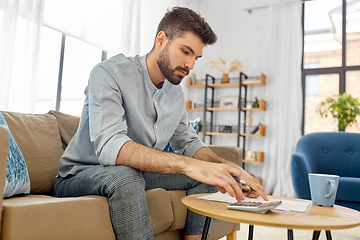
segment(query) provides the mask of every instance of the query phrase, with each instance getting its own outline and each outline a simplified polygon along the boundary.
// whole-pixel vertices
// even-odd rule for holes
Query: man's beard
[[[175,72],[178,70],[184,71],[188,76],[189,72],[189,69],[178,66],[174,69],[172,69],[170,62],[168,51],[169,44],[167,44],[164,49],[160,52],[158,57],[157,62],[159,68],[168,81],[174,85],[179,85],[184,77],[184,76]]]

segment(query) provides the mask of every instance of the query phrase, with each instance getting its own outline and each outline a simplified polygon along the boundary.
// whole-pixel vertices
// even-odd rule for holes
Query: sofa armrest
[[[7,160],[9,145],[9,136],[8,131],[4,126],[0,125],[0,222],[1,224],[2,210],[3,192],[5,184],[6,174]],[[0,232],[1,234],[1,230],[0,228]]]
[[[225,159],[235,163],[239,165],[240,166],[242,166],[242,149],[232,146],[223,146],[211,145],[208,147],[218,155]]]
[[[360,202],[360,178],[346,177],[341,177],[340,175],[338,187],[336,195],[336,201],[340,200],[341,201],[354,202],[359,204]]]
[[[316,173],[317,169],[313,161],[310,156],[307,156],[301,153],[294,153],[291,157],[291,176],[293,185],[295,192],[297,198],[306,199],[310,200],[311,198],[308,176],[309,173]]]

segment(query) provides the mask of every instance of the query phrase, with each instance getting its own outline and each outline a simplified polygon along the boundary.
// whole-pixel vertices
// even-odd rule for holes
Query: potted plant
[[[255,97],[255,100],[253,104],[252,103],[252,108],[259,108],[259,101],[257,97]]]
[[[228,74],[231,72],[240,72],[242,69],[243,65],[241,61],[237,59],[236,59],[232,62],[231,62],[229,67],[226,66],[226,61],[225,61],[221,58],[219,58],[215,61],[211,61],[206,64],[211,64],[210,68],[214,68],[220,70],[223,75],[222,80],[221,78],[221,83],[228,83],[230,82]]]
[[[326,117],[331,114],[334,119],[338,119],[338,129],[344,132],[347,126],[352,126],[352,124],[357,123],[356,117],[360,115],[360,102],[357,98],[352,98],[351,95],[347,95],[344,91],[344,93],[327,98],[323,101],[318,104],[317,108],[317,112],[319,112],[321,116]]]

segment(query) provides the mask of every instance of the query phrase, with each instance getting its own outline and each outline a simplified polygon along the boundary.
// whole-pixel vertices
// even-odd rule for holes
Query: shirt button
[[[158,126],[155,126],[155,129],[158,129]]]

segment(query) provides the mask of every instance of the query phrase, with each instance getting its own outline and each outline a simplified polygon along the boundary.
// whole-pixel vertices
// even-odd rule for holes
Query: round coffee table
[[[306,212],[301,212],[274,210],[274,209],[265,214],[253,213],[226,209],[226,207],[229,203],[210,201],[197,198],[208,194],[197,194],[182,198],[182,202],[192,211],[207,217],[203,234],[204,240],[206,236],[210,225],[211,218],[237,223],[244,223],[249,224],[249,239],[252,239],[253,225],[259,225],[272,227],[287,228],[288,230],[288,239],[293,239],[293,234],[292,229],[307,229],[314,230],[314,234],[313,239],[318,239],[321,230],[326,230],[327,239],[330,240],[331,236],[330,230],[350,228],[355,227],[360,225],[360,212],[352,209],[336,205],[333,207],[323,207],[310,204]],[[280,200],[303,201],[311,202],[312,201],[293,198],[277,197],[272,197],[271,200]]]

